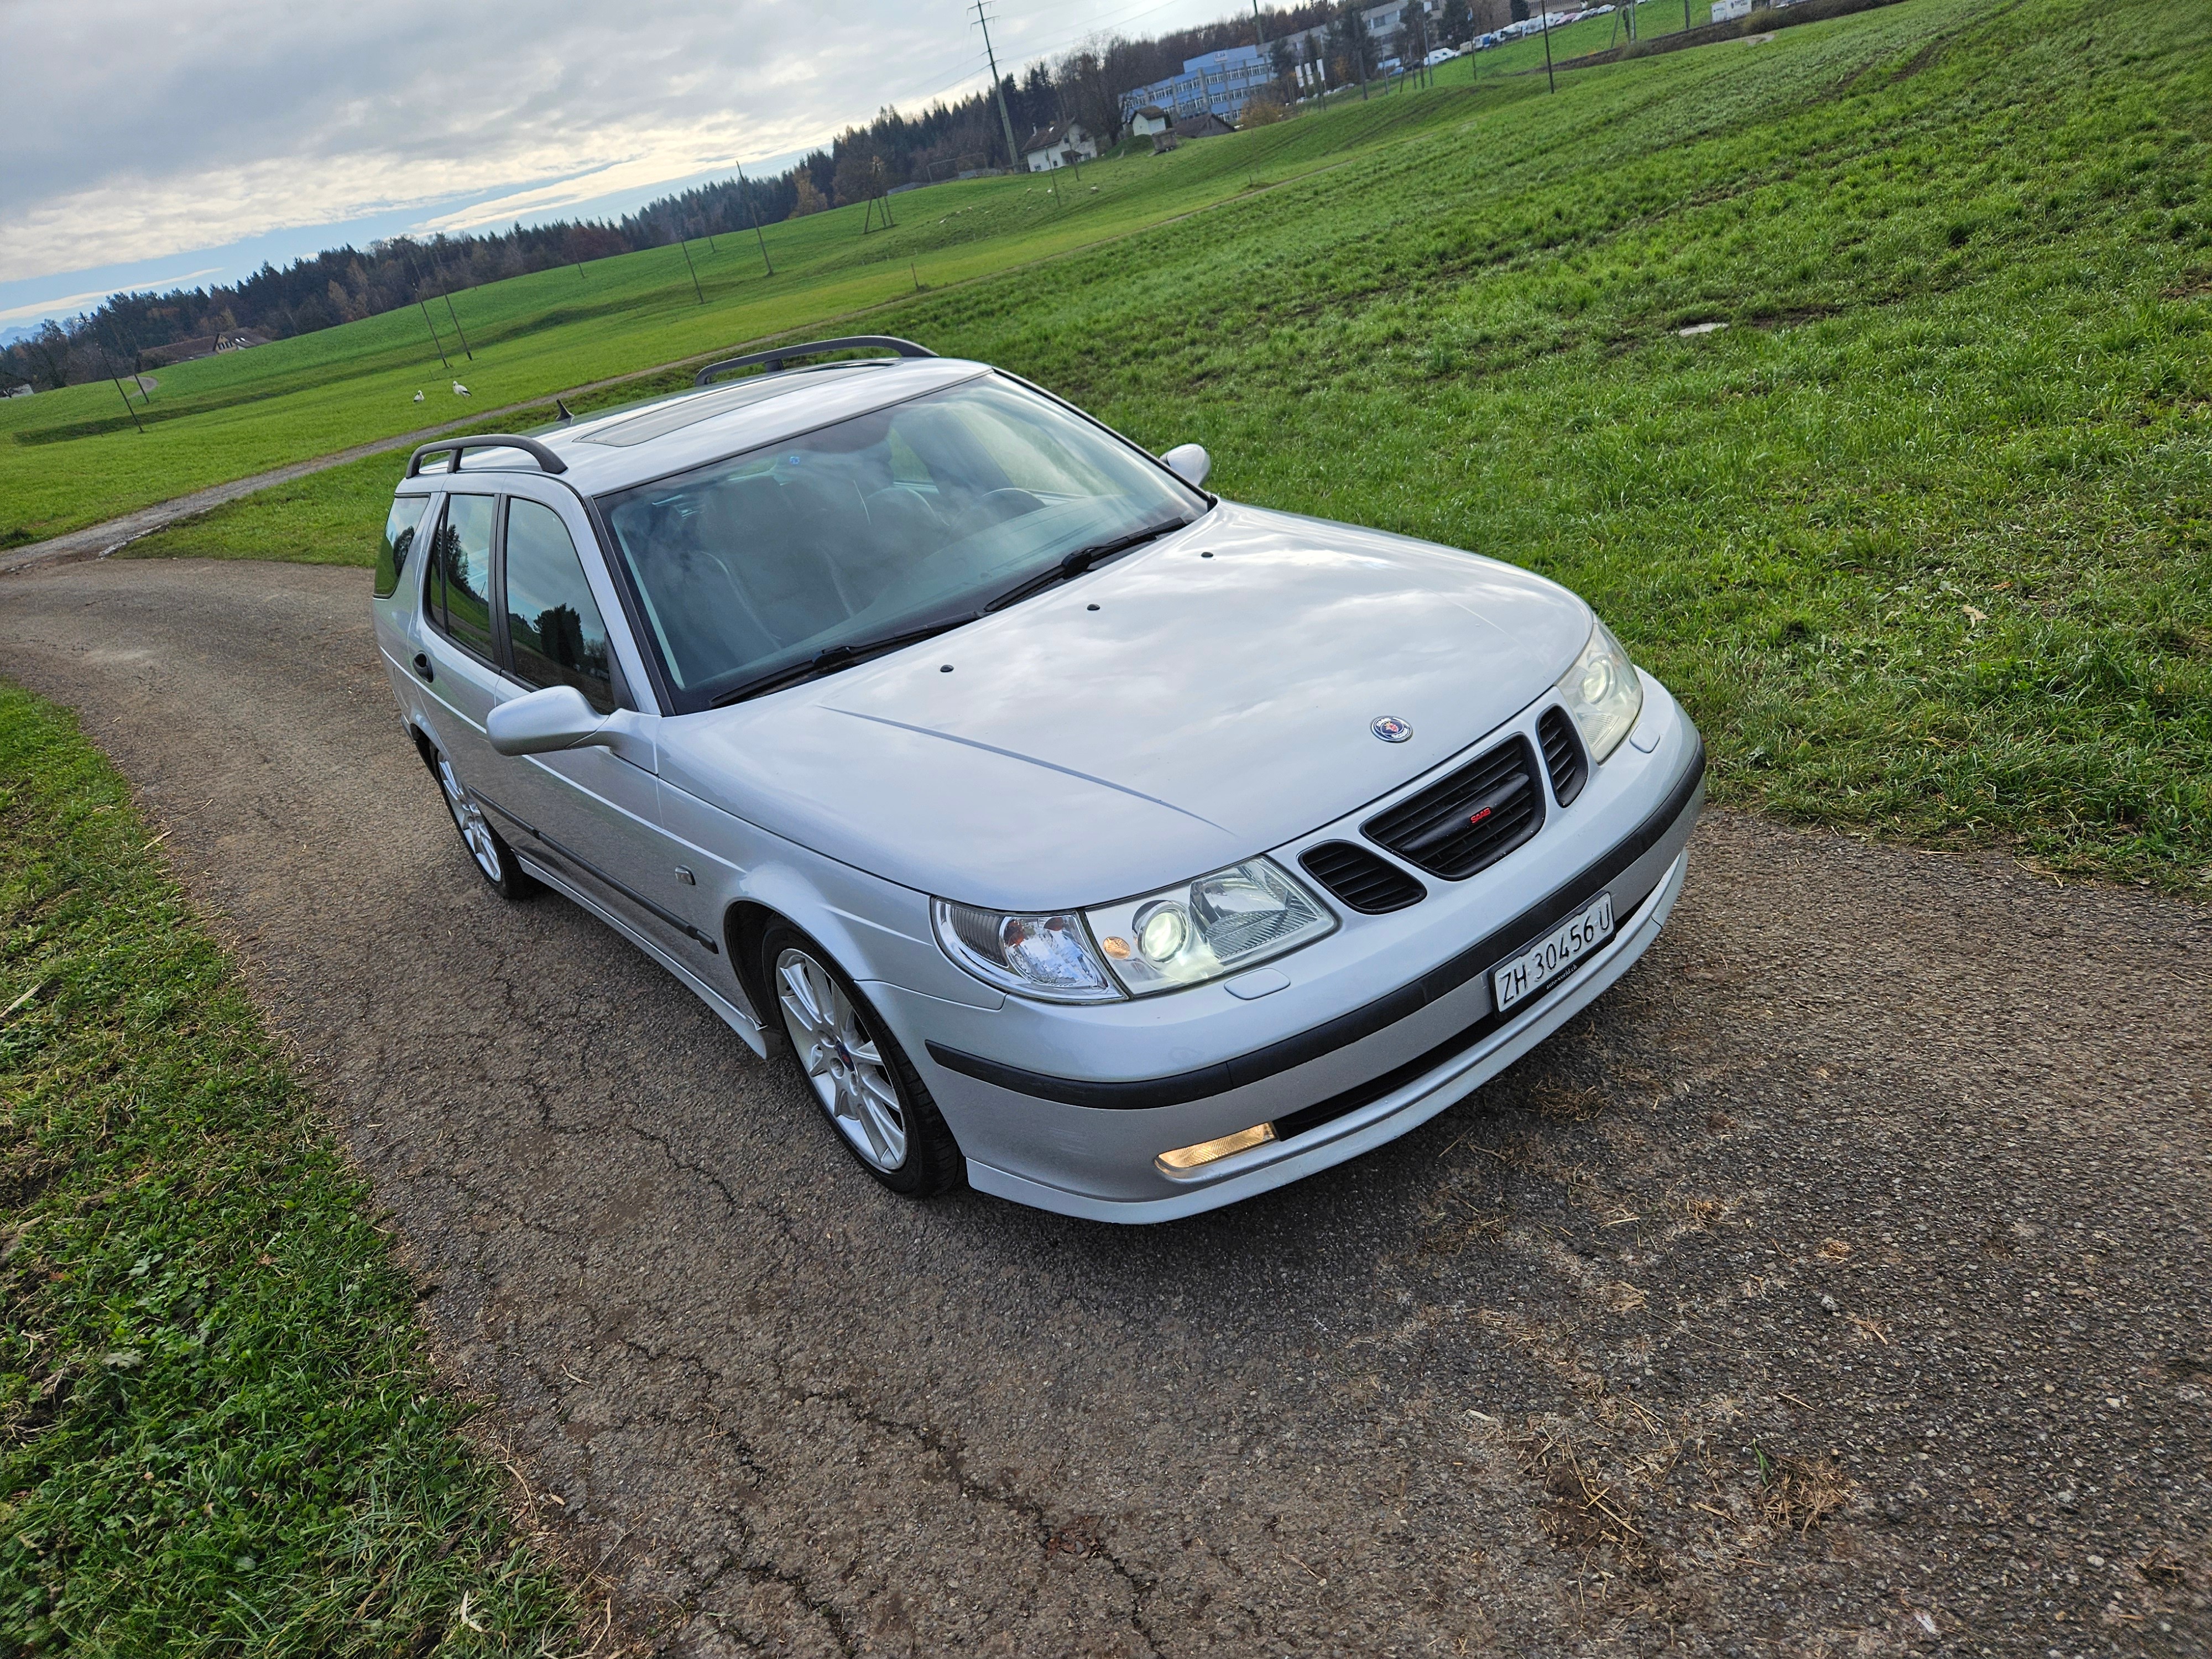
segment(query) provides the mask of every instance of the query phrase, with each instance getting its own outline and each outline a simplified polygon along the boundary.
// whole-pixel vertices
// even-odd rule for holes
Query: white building
[[[1172,124],[1172,118],[1157,105],[1147,104],[1131,112],[1128,120],[1129,129],[1133,135],[1149,137],[1167,131]]]
[[[1083,159],[1096,160],[1098,153],[1096,140],[1080,123],[1073,121],[1042,130],[1030,137],[1022,147],[1026,170],[1035,173],[1052,171]]]

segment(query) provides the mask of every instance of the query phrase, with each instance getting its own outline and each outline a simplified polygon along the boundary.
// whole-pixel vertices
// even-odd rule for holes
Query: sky
[[[558,217],[617,214],[687,184],[746,168],[772,173],[888,104],[911,110],[988,85],[981,35],[961,0],[543,0],[454,5],[448,0],[381,0],[359,6],[241,0],[0,0],[0,59],[12,65],[0,128],[0,335],[94,306],[110,291],[217,283],[343,242]],[[1228,15],[1239,0],[991,0],[991,40],[1004,73],[1099,33],[1149,33]]]

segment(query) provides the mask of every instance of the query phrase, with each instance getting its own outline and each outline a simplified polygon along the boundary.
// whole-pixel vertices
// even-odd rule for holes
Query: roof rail
[[[410,479],[420,475],[424,459],[438,453],[450,453],[454,457],[453,470],[459,471],[462,456],[469,450],[505,448],[520,449],[531,456],[543,471],[554,475],[567,471],[566,464],[553,451],[534,439],[519,435],[492,434],[433,441],[416,448],[410,459],[405,476]]]
[[[917,343],[893,336],[859,336],[812,342],[775,349],[712,363],[702,368],[695,378],[695,386],[705,386],[720,373],[762,364],[772,372],[781,369],[787,360],[838,350],[866,348],[885,348],[902,358],[931,358],[939,355]]]

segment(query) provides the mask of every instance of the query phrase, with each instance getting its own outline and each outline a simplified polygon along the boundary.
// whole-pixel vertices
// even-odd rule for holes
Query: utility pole
[[[695,292],[698,304],[704,305],[703,292],[700,286],[696,270],[688,251],[688,235],[682,234],[680,227],[680,244],[686,265],[695,286]]]
[[[1553,70],[1552,48],[1549,35],[1548,0],[1542,0],[1542,15],[1548,87],[1552,93],[1556,94],[1556,82]]]
[[[144,428],[136,408],[125,391],[103,339],[99,342],[100,354],[103,361],[103,366],[109,369],[111,379],[125,406],[126,410],[141,436],[144,434]]]
[[[445,278],[441,269],[441,279],[445,288],[444,297],[449,313],[449,318],[463,346],[467,361],[473,362],[473,352],[469,349],[451,300],[451,282]]]
[[[982,30],[987,56],[1001,115],[1003,127],[1009,154],[1009,171],[1018,171],[1022,164],[1017,147],[1010,115],[1004,95],[1003,82],[996,68],[995,60],[988,31],[987,0],[975,0],[972,9]]]
[[[767,270],[767,275],[772,278],[774,272],[757,216],[757,209],[739,162],[738,169],[741,186]]]
[[[441,365],[450,374],[450,362],[443,350],[441,339],[437,334],[421,291],[421,286],[413,271],[411,261],[404,259],[404,264],[416,293],[418,304],[434,342],[434,346],[441,358]]]

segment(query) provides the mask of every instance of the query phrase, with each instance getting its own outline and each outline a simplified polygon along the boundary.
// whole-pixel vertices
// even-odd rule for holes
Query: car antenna
[[[556,397],[556,410],[560,422],[563,423],[572,422],[575,417],[574,414],[568,407],[563,399]]]

